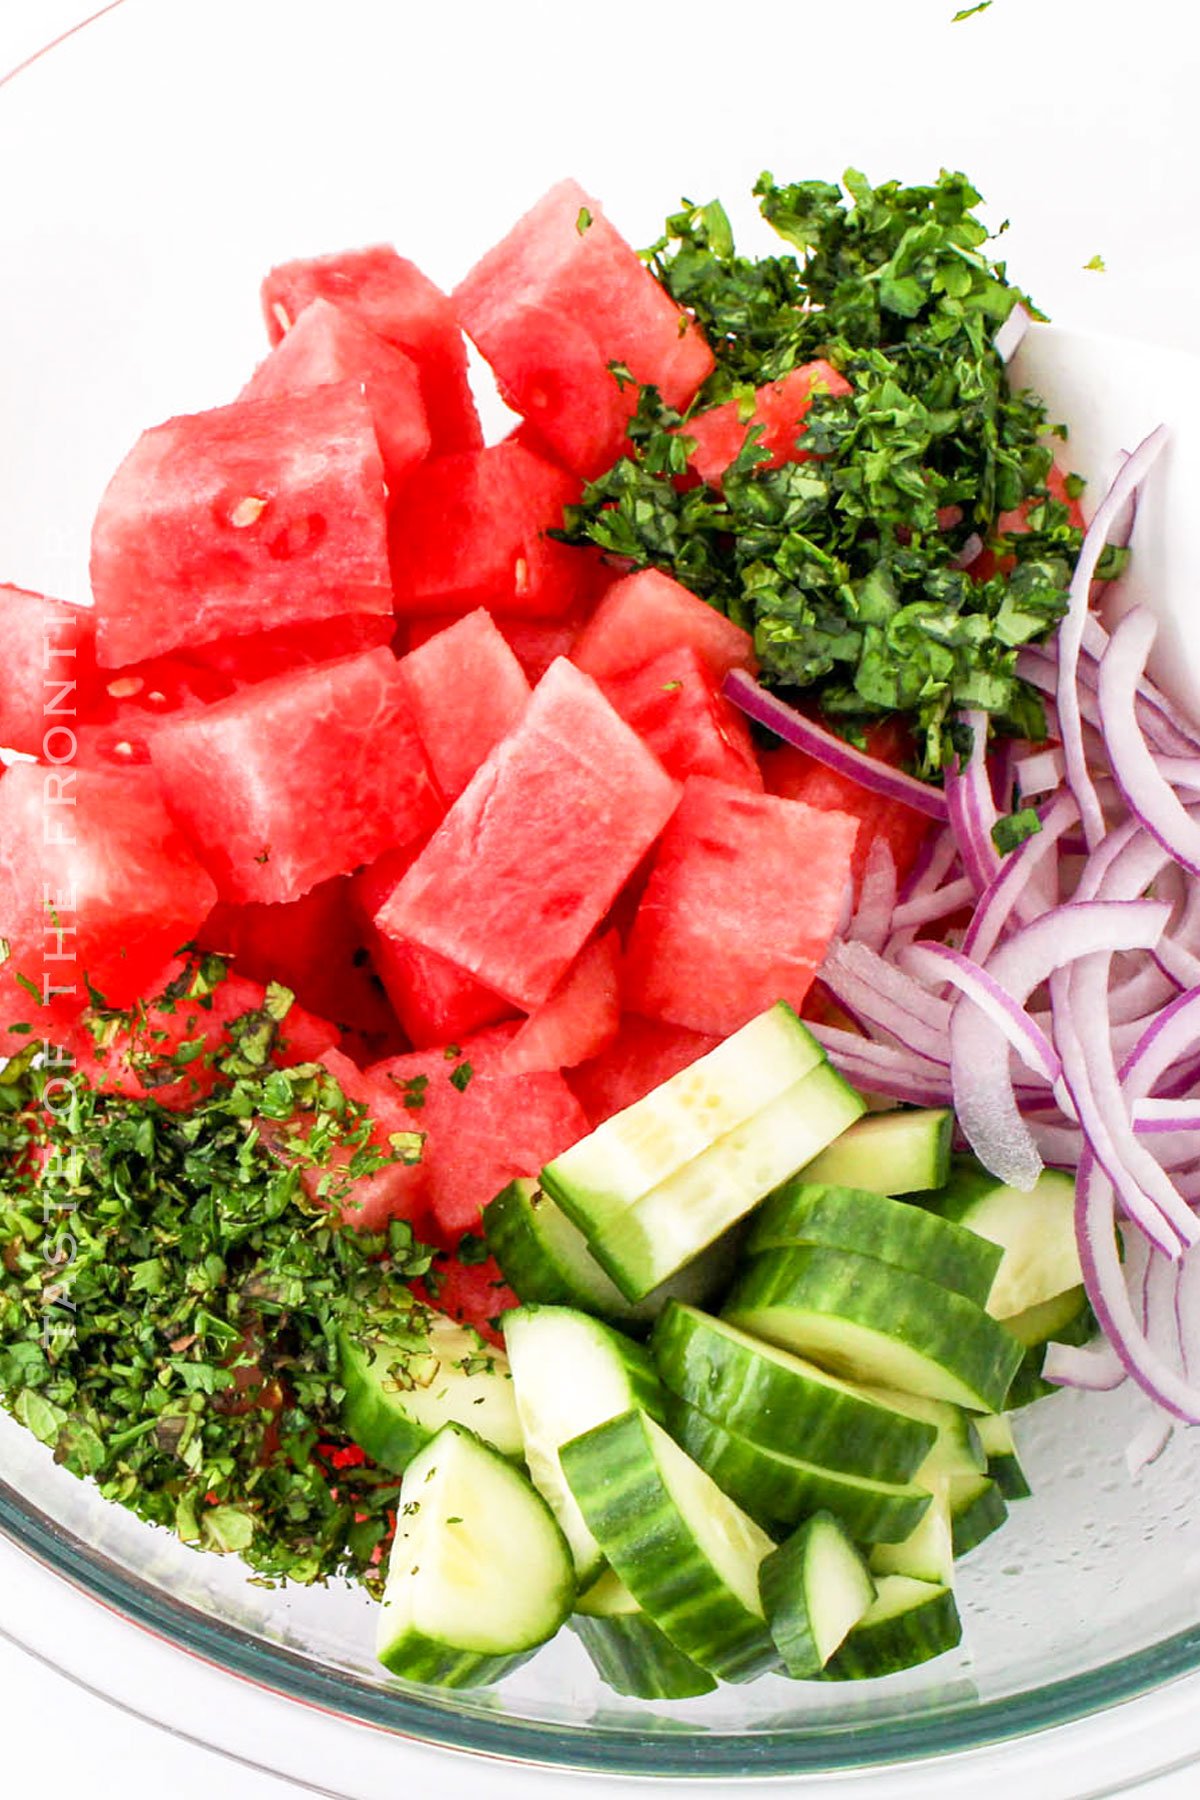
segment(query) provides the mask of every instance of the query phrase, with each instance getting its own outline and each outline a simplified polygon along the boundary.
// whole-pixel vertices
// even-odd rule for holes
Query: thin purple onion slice
[[[1200,875],[1200,824],[1191,816],[1159,769],[1139,725],[1136,710],[1137,689],[1158,628],[1153,616],[1144,608],[1134,608],[1118,625],[1100,665],[1099,688],[1100,709],[1113,774],[1128,806],[1150,834],[1190,873]]]

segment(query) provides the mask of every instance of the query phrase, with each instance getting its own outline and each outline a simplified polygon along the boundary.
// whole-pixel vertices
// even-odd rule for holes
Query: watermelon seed
[[[514,571],[515,591],[518,595],[525,593],[529,587],[529,569],[527,559],[519,556],[515,564]]]
[[[115,679],[107,685],[107,694],[114,699],[120,699],[131,698],[140,693],[144,685],[143,677],[130,676]]]
[[[245,528],[256,524],[266,510],[267,501],[257,496],[247,496],[236,504],[232,509],[229,516],[230,523],[236,528]]]
[[[281,302],[274,302],[272,308],[273,315],[285,334],[291,329],[292,323],[291,317]]]

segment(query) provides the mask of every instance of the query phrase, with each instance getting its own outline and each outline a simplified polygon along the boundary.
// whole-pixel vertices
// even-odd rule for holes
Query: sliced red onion
[[[1040,1074],[1052,1085],[1062,1074],[1061,1060],[1050,1039],[990,973],[950,946],[931,942],[922,942],[911,946],[904,952],[903,965],[914,974],[931,982],[949,982],[999,1029],[1025,1065]]]
[[[1119,522],[1127,500],[1138,488],[1166,441],[1165,426],[1150,434],[1126,461],[1088,526],[1070,586],[1067,611],[1057,637],[1058,672],[1055,698],[1068,783],[1075,796],[1088,845],[1093,849],[1105,833],[1104,817],[1088,765],[1083,741],[1078,682],[1079,655],[1089,608],[1092,582],[1114,522]]]
[[[761,686],[743,669],[734,669],[726,676],[722,690],[726,697],[745,714],[818,761],[869,790],[906,805],[943,823],[948,818],[945,793],[861,752],[811,720]]]
[[[975,894],[974,884],[964,876],[941,887],[906,901],[897,906],[891,921],[893,940],[900,933],[915,929],[958,912],[971,903]]]
[[[1125,1455],[1126,1467],[1131,1478],[1135,1479],[1161,1456],[1168,1446],[1173,1436],[1174,1428],[1173,1422],[1156,1412],[1141,1425],[1126,1448]]]
[[[951,1093],[948,1069],[889,1045],[876,1043],[839,1028],[814,1022],[808,1027],[826,1050],[832,1063],[853,1084],[867,1091],[918,1106],[950,1106]]]
[[[1013,772],[1018,792],[1022,800],[1054,792],[1061,784],[1064,766],[1061,750],[1054,748],[1040,751],[1019,759],[1015,762]]]
[[[929,831],[925,835],[912,868],[901,890],[900,899],[904,902],[939,888],[950,875],[958,856],[957,843],[951,830],[947,826],[939,831]]]
[[[1144,1098],[1135,1102],[1132,1111],[1135,1128],[1141,1136],[1180,1132],[1200,1132],[1200,1096],[1188,1099]]]
[[[1139,683],[1138,698],[1139,721],[1154,747],[1166,754],[1178,754],[1184,757],[1194,756],[1200,747],[1200,725],[1181,710],[1145,673]],[[1094,690],[1098,683],[1098,665],[1106,652],[1110,639],[1110,634],[1096,613],[1089,613],[1084,625],[1083,640],[1083,659],[1080,666],[1081,678]],[[1173,748],[1171,739],[1177,740],[1177,748]]]
[[[1157,631],[1156,620],[1145,608],[1135,608],[1119,623],[1100,666],[1099,693],[1101,715],[1114,776],[1128,806],[1154,838],[1190,872],[1200,876],[1200,824],[1187,811],[1160,772],[1139,725],[1136,712],[1136,689]]]
[[[1036,1116],[1026,1111],[1026,1121],[1039,1154],[1046,1166],[1074,1170],[1077,1166],[1086,1141],[1078,1126],[1062,1124]]]
[[[897,877],[894,856],[883,837],[876,837],[871,844],[863,871],[859,902],[850,923],[849,937],[878,952],[883,951],[896,913]]]
[[[1200,792],[1200,757],[1170,756],[1160,752],[1154,756],[1159,773],[1172,788],[1183,788],[1193,793]]]
[[[1122,1385],[1127,1378],[1127,1371],[1109,1342],[1102,1338],[1082,1346],[1071,1346],[1055,1342],[1048,1344],[1043,1361],[1042,1373],[1045,1380],[1054,1384],[1098,1392],[1111,1391]]]
[[[893,1038],[903,1048],[914,1050],[943,1065],[949,1062],[948,1036],[950,1007],[863,944],[849,942],[832,944],[820,971],[821,980],[855,1018]]]
[[[1132,1106],[1149,1095],[1171,1067],[1195,1050],[1200,1034],[1200,987],[1179,995],[1155,1017],[1120,1071],[1120,1078],[1126,1104]]]
[[[994,879],[1000,865],[1000,858],[990,836],[998,816],[988,776],[986,757],[988,724],[987,715],[978,709],[963,713],[960,723],[974,734],[972,752],[964,765],[946,771],[945,794],[951,824],[965,871],[978,893],[982,894]]]
[[[964,953],[980,964],[986,963],[1014,915],[1020,916],[1020,908],[1042,863],[1051,857],[1058,841],[1078,820],[1078,810],[1072,795],[1065,791],[1058,794],[1042,814],[1040,831],[1025,840],[1003,860],[996,877],[981,898],[963,942]]]
[[[1027,309],[1019,303],[1014,306],[993,337],[993,346],[1001,361],[1006,364],[1010,361],[1026,335],[1032,319]]]

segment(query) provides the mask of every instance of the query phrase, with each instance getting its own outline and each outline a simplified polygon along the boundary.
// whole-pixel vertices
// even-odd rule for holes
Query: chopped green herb
[[[1002,855],[1007,855],[1021,843],[1040,832],[1041,821],[1036,810],[1030,806],[998,819],[992,829],[992,838],[998,852]]]
[[[1106,272],[1106,265],[1104,257],[1096,253],[1083,266],[1085,270],[1091,271],[1102,272]]]
[[[952,17],[951,22],[960,22],[988,10],[993,0],[978,0],[977,4],[957,11]]]
[[[471,1062],[467,1061],[458,1065],[451,1073],[449,1078],[451,1083],[460,1093],[465,1091],[473,1078],[474,1071]]]
[[[593,222],[591,211],[584,205],[579,211],[576,222],[576,229],[580,235],[584,235]]]
[[[472,1233],[465,1233],[458,1243],[455,1253],[456,1259],[465,1266],[476,1266],[487,1262],[491,1253],[486,1240]]]

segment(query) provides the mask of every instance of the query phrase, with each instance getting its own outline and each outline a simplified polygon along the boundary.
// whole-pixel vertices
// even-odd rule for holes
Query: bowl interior
[[[913,45],[894,8],[868,7],[873,29],[858,73],[863,105],[815,92],[801,131],[792,110],[751,107],[752,128],[717,118],[699,132],[718,59],[715,8],[695,8],[681,32],[676,9],[535,4],[412,9],[348,0],[336,10],[302,0],[191,0],[168,9],[132,0],[0,92],[0,158],[28,174],[0,197],[6,278],[0,289],[0,573],[26,585],[82,597],[91,513],[110,471],[146,424],[232,398],[265,346],[255,292],[264,269],[287,256],[390,238],[446,285],[558,174],[577,172],[634,242],[648,242],[678,195],[744,197],[759,170],[832,177],[848,162],[915,179],[957,163],[1025,225],[1026,275],[1014,229],[1009,261],[1033,286],[1058,229],[1039,201],[1039,169],[996,141],[997,104],[951,80],[935,128],[896,104],[891,74]],[[270,1593],[248,1584],[238,1564],[193,1555],[64,1476],[26,1433],[0,1417],[0,1526],[58,1570],[134,1618],[277,1690],[410,1735],[579,1767],[728,1774],[844,1767],[933,1754],[1077,1717],[1200,1664],[1200,1443],[1181,1437],[1134,1483],[1123,1454],[1146,1411],[1133,1391],[1104,1396],[1059,1395],[1020,1422],[1020,1444],[1037,1494],[962,1567],[964,1649],[908,1676],[848,1689],[770,1679],[659,1710],[608,1693],[568,1633],[496,1691],[450,1698],[389,1682],[374,1663],[372,1606],[352,1590]],[[1045,326],[1030,333],[1016,367],[1072,426],[1069,462],[1096,481],[1160,419],[1178,428],[1138,515],[1127,595],[1149,600],[1164,622],[1159,674],[1180,698],[1200,699],[1200,557],[1184,532],[1200,473],[1200,362]],[[757,13],[780,47],[802,53],[798,8],[770,0]],[[745,203],[730,206],[747,247],[765,239]],[[928,55],[966,58],[970,45],[947,36]],[[1038,10],[1043,44],[1061,28]]]

